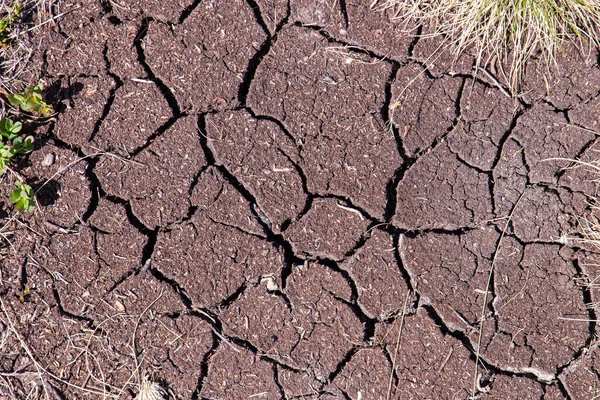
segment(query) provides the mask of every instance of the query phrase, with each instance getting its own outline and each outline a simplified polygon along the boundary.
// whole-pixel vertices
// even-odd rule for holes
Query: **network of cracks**
[[[600,71],[595,54],[581,54],[567,47],[551,77],[542,62],[530,62],[521,97],[511,98],[495,70],[473,70],[474,59],[467,54],[458,59],[440,46],[440,39],[422,38],[428,29],[390,22],[391,13],[374,11],[369,1],[252,0],[88,1],[81,5],[62,2],[67,13],[51,29],[34,32],[31,41],[42,45],[31,61],[33,72],[50,83],[49,96],[60,112],[52,122],[37,128],[39,148],[18,168],[33,184],[52,180],[39,195],[41,206],[34,216],[16,223],[2,259],[2,377],[15,393],[27,393],[26,378],[42,366],[48,379],[40,386],[65,399],[135,396],[143,372],[161,384],[174,398],[397,399],[577,399],[597,396],[599,381],[594,250],[577,239],[579,219],[588,215],[596,184],[586,168],[564,168],[570,159],[594,162],[597,137]]]

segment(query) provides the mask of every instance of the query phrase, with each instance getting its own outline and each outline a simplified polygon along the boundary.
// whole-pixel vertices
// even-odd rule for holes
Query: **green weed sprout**
[[[43,84],[39,84],[32,88],[27,88],[24,92],[8,95],[8,100],[10,104],[21,109],[22,111],[36,114],[46,118],[53,113],[52,107],[45,102],[43,98]]]
[[[35,208],[35,202],[34,198],[35,194],[32,188],[28,185],[20,181],[14,183],[18,187],[10,193],[9,198],[11,203],[16,205],[17,210],[24,212],[33,212]]]
[[[6,117],[0,120],[0,175],[4,174],[16,156],[28,154],[33,150],[33,144],[34,140],[32,136],[28,136],[23,139],[17,135],[22,130],[22,124]],[[9,198],[11,202],[16,205],[17,209],[22,212],[32,212],[35,207],[34,196],[34,192],[30,186],[19,180],[16,184],[18,188],[11,192]]]

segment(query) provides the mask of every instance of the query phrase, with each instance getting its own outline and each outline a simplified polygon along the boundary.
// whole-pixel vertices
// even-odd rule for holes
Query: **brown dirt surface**
[[[23,37],[37,47],[27,65],[48,84],[48,97],[58,113],[47,121],[25,121],[36,140],[36,150],[11,167],[37,191],[35,214],[19,215],[5,199],[0,208],[0,399],[134,399],[149,381],[163,389],[163,398],[196,400],[239,399],[444,399],[592,399],[600,394],[598,248],[579,240],[597,188],[594,174],[565,160],[597,161],[599,120],[598,51],[581,56],[569,45],[559,57],[559,71],[535,58],[527,67],[521,95],[510,97],[497,66],[474,72],[474,58],[465,52],[457,61],[439,38],[425,38],[430,28],[406,25],[368,0],[110,0],[64,0],[51,11],[65,15]],[[3,175],[0,198],[7,199],[16,176]]]

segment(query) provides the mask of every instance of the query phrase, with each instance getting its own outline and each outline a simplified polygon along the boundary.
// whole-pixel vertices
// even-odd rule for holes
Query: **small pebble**
[[[54,164],[55,160],[55,156],[53,153],[50,153],[46,154],[41,164],[42,166],[47,167],[48,167]]]

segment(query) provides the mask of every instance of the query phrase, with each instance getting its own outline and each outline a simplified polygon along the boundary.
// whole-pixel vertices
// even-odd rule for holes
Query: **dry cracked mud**
[[[420,37],[427,27],[408,27],[371,8],[371,0],[158,0],[139,1],[63,0],[64,17],[24,39],[41,45],[29,63],[50,86],[49,96],[59,113],[37,131],[39,148],[15,168],[39,189],[37,213],[10,221],[0,254],[0,398],[80,399],[135,398],[145,374],[177,399],[590,399],[600,395],[600,374],[597,315],[597,258],[593,247],[572,239],[580,233],[579,218],[588,216],[596,182],[584,168],[564,168],[573,157],[588,162],[597,159],[600,91],[598,52],[582,55],[566,46],[558,73],[546,78],[544,66],[535,60],[528,67],[524,95],[514,100],[491,74],[474,74],[468,53],[454,63],[449,51],[430,57],[440,42]]]

